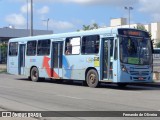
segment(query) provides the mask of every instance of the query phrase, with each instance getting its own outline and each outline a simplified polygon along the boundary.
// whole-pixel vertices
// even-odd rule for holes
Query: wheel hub
[[[93,74],[91,74],[90,77],[90,83],[93,83],[91,84],[95,83],[96,79],[96,76]]]

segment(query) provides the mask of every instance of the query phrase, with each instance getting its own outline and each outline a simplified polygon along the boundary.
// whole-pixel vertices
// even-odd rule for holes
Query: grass
[[[6,73],[8,71],[5,69],[1,70],[0,71],[0,75],[2,73]]]

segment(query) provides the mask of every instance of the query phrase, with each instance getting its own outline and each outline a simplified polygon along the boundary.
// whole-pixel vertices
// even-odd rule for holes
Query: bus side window
[[[72,45],[69,43],[67,43],[67,45],[65,53],[65,54],[69,55],[67,54],[72,54]]]
[[[36,49],[37,41],[28,41],[27,44],[27,54],[26,52],[27,56],[35,56],[36,54]]]
[[[49,55],[50,53],[50,42],[51,44],[50,40],[44,39],[46,40],[39,40],[38,42],[37,51],[37,55]]]
[[[82,52],[81,50],[82,54],[98,54],[99,52],[99,40],[100,42],[99,37],[100,39],[99,35],[92,35],[88,36],[84,36],[82,39]]]
[[[74,55],[80,54],[80,42],[81,38],[79,37],[74,37],[72,38],[66,38],[65,50],[65,54],[68,55],[70,54],[71,56],[71,54]]]
[[[18,52],[18,42],[11,42],[9,45],[9,56],[17,56]]]

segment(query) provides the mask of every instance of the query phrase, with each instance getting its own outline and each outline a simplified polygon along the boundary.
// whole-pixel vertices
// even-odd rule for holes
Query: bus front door
[[[25,73],[23,72],[25,72],[24,68],[25,70],[25,49],[26,45],[24,44],[19,44],[19,56],[18,67],[19,75],[24,75]]]
[[[102,79],[104,80],[108,80],[106,81],[112,82],[113,76],[113,44],[114,38],[110,37],[109,38],[105,38],[101,41],[103,41],[102,44],[103,48],[102,46],[103,53],[102,51],[102,69],[101,67],[102,71]]]
[[[52,73],[51,77],[56,78],[61,78],[62,76],[62,62],[63,48],[63,42],[61,41],[57,42],[53,42],[52,45],[52,50],[51,63],[51,67],[53,72]]]

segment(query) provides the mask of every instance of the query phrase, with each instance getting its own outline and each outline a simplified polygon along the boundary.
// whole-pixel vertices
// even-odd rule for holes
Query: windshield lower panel
[[[131,37],[119,37],[120,41],[120,59],[122,63],[130,64],[143,65],[150,65],[152,62],[152,55],[151,44],[150,39],[141,38]]]

